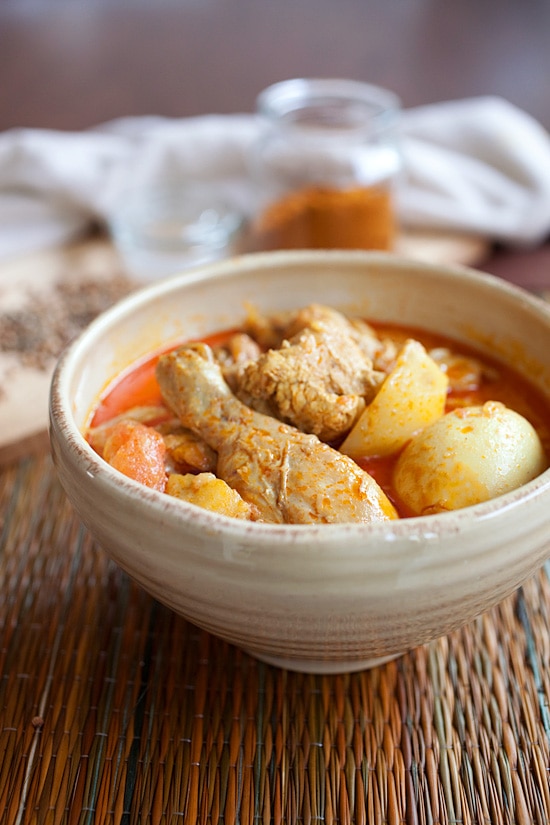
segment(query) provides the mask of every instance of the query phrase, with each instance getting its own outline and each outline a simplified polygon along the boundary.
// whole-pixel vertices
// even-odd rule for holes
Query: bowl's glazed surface
[[[550,470],[517,490],[485,504],[435,516],[368,525],[273,525],[232,520],[152,491],[120,475],[95,454],[81,434],[93,406],[109,382],[135,360],[165,345],[239,325],[247,301],[269,311],[297,308],[316,301],[362,317],[426,328],[469,343],[523,370],[550,399],[550,313],[544,303],[499,280],[466,269],[411,262],[379,253],[333,252],[286,252],[252,255],[212,264],[158,283],[131,296],[97,319],[60,359],[52,384],[50,411],[52,452],[63,486],[85,524],[112,558],[151,594],[193,622],[271,663],[311,672],[354,671],[395,656],[453,630],[504,599],[539,567],[550,553]]]

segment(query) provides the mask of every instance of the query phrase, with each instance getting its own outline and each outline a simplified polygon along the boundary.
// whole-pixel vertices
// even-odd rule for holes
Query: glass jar
[[[261,132],[251,154],[252,174],[258,190],[258,208],[249,228],[252,249],[329,248],[393,249],[396,233],[394,189],[401,165],[398,136],[399,132],[400,102],[397,96],[388,90],[353,80],[321,79],[294,79],[275,84],[264,90],[257,99],[257,111],[262,121]]]

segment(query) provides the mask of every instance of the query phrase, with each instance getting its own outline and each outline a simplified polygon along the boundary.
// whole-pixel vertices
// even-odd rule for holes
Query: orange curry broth
[[[447,412],[458,407],[479,405],[489,400],[500,401],[529,420],[538,432],[547,456],[550,456],[550,405],[539,392],[516,370],[479,353],[474,349],[440,335],[416,328],[368,322],[381,337],[389,337],[401,343],[410,337],[419,341],[429,350],[435,348],[447,348],[454,354],[474,358],[496,373],[496,379],[485,381],[480,388],[463,392],[449,391],[446,406]],[[90,426],[95,427],[136,406],[156,406],[164,404],[155,375],[155,369],[162,352],[158,352],[127,369],[123,374],[110,385],[93,413]],[[399,454],[389,456],[358,459],[357,463],[373,476],[397,509],[401,517],[409,515],[396,497],[392,482],[393,470]],[[232,329],[206,337],[202,341],[212,346],[220,345],[238,330]],[[173,345],[164,352],[175,349]]]

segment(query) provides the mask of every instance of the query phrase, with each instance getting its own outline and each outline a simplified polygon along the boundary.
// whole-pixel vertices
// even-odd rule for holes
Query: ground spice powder
[[[0,313],[0,353],[9,353],[16,356],[21,365],[39,370],[47,370],[64,349],[95,317],[129,292],[133,286],[125,276],[116,274],[108,280],[96,281],[91,279],[74,282],[69,279],[62,279],[56,282],[49,296],[28,294],[24,305],[18,310]]]
[[[396,224],[391,192],[384,187],[355,187],[347,189],[337,189],[319,186],[310,186],[291,193],[268,206],[252,225],[251,242],[254,249],[261,250],[309,248],[314,249],[328,248],[389,250],[393,248],[396,234]]]

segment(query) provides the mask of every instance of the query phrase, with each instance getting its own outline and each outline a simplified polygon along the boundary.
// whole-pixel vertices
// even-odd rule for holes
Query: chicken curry
[[[550,445],[547,404],[518,373],[441,337],[423,331],[368,323],[314,303],[294,312],[265,315],[250,307],[241,329],[185,344],[135,366],[111,387],[96,409],[86,434],[90,444],[106,461],[126,475],[156,490],[232,517],[276,523],[374,522],[453,510],[493,498],[526,483],[546,469]]]

